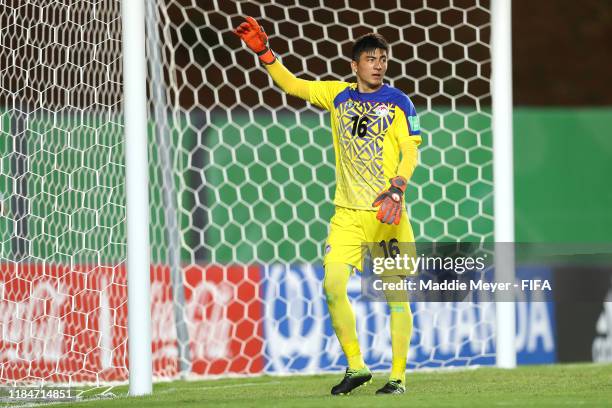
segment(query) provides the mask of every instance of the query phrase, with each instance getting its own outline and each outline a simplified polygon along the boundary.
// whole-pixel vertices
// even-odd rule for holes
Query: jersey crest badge
[[[379,117],[384,117],[388,115],[389,114],[389,110],[387,106],[385,105],[379,105],[374,109],[374,113]]]

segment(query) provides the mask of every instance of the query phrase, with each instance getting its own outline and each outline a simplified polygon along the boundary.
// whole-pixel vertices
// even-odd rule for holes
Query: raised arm
[[[309,81],[297,78],[280,63],[268,45],[268,39],[267,35],[261,26],[251,17],[246,17],[246,21],[239,25],[233,32],[247,45],[247,47],[258,55],[260,60],[275,82],[283,91],[287,93],[308,101],[310,100]]]
[[[285,92],[291,95],[298,97],[307,101],[310,101],[310,88],[309,84],[311,81],[298,78],[292,73],[279,61],[275,60],[272,64],[265,65],[265,67],[277,85]]]

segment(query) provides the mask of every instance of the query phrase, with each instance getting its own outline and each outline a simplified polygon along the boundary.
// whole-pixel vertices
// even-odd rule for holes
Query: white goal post
[[[494,192],[495,233],[494,238],[496,243],[514,243],[515,239],[514,197],[513,130],[512,53],[511,40],[512,36],[511,23],[512,0],[493,0],[491,11],[492,31],[491,48],[492,70],[492,112],[494,144]],[[515,341],[516,325],[515,306],[513,302],[497,302],[496,307],[496,320],[505,324],[498,324],[496,332],[497,354],[497,366],[503,368],[515,368],[517,359]],[[515,265],[514,254],[502,250],[501,246],[496,252],[495,267],[497,280],[504,282],[515,282]]]
[[[148,179],[147,125],[146,80],[147,75],[145,51],[145,5],[143,0],[122,0],[122,23],[124,111],[124,123],[126,159],[126,202],[127,248],[128,314],[128,342],[130,395],[144,395],[152,393],[151,309],[150,304],[151,297],[149,268],[150,262]]]

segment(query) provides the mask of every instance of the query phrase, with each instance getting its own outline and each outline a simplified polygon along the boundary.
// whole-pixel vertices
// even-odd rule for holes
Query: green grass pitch
[[[79,402],[78,407],[216,407],[316,407],[320,408],[343,407],[515,407],[595,407],[612,406],[612,364],[574,364],[570,365],[525,366],[510,370],[486,368],[409,372],[407,376],[407,393],[399,396],[375,396],[373,392],[387,380],[385,374],[377,373],[372,384],[358,389],[348,396],[331,397],[329,388],[341,378],[341,374],[333,375],[294,376],[281,377],[276,376],[198,381],[179,381],[155,383],[153,396],[133,398],[120,397],[128,392],[126,386],[116,387],[111,391],[119,397],[108,400],[95,400]],[[74,405],[58,404],[53,407],[65,407]]]

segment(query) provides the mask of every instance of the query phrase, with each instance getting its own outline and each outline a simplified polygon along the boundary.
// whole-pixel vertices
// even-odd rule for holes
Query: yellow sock
[[[400,299],[397,293],[392,296],[387,295],[388,303],[391,315],[390,323],[392,348],[392,367],[390,376],[390,380],[401,380],[405,385],[405,378],[406,362],[413,325],[413,319],[410,307],[409,302],[405,301],[396,301]],[[402,278],[395,276],[382,278],[387,281],[399,282]]]
[[[349,265],[340,263],[327,263],[325,267],[324,289],[333,327],[342,348],[347,358],[350,369],[360,369],[365,367],[359,344],[357,337],[355,315],[347,294],[347,287],[351,272],[351,268]]]

